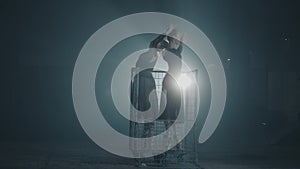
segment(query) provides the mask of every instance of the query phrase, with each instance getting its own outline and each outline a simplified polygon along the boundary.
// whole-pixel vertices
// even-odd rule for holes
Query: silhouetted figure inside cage
[[[149,44],[149,50],[141,54],[138,59],[136,63],[136,68],[138,72],[133,78],[131,86],[131,104],[139,111],[144,111],[149,110],[151,106],[154,111],[158,111],[158,104],[156,92],[154,92],[154,96],[151,104],[149,100],[150,93],[156,89],[155,81],[152,75],[153,69],[156,63],[160,52],[168,46],[167,42],[163,40],[167,36],[168,31],[164,34],[160,35]],[[149,137],[153,135],[153,128],[154,122],[149,122],[144,124],[143,134],[142,137]],[[137,89],[136,93],[132,92]],[[151,113],[158,113],[156,112],[148,112]]]

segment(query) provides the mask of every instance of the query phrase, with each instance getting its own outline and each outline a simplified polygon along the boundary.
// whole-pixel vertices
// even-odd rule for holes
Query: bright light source
[[[185,89],[191,85],[192,83],[192,78],[190,77],[186,74],[181,74],[178,79],[177,82],[180,87],[184,89]]]

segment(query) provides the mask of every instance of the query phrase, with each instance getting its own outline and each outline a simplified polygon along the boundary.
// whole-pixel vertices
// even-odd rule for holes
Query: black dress
[[[164,54],[164,60],[168,63],[169,69],[165,77],[164,77],[162,89],[166,93],[166,97],[167,101],[166,102],[166,106],[162,114],[159,118],[159,119],[171,122],[175,121],[179,113],[181,104],[181,94],[180,87],[175,79],[176,78],[180,76],[182,64],[181,59],[182,59],[181,54],[182,50],[182,46],[181,43],[178,49],[166,49],[169,51]],[[179,58],[175,59],[174,60],[174,56]],[[165,125],[169,126],[169,123]]]
[[[146,69],[141,71],[133,78],[133,80],[131,84],[131,103],[137,110],[141,111],[145,111],[149,109],[151,105],[149,99],[148,99],[151,92],[156,89],[155,81],[152,75],[152,72],[157,60],[157,56],[153,56],[157,50],[153,49],[149,49],[148,51],[140,55],[136,64],[136,68],[139,69]],[[153,135],[153,130],[152,129],[154,124],[152,123],[146,123],[144,127],[143,137],[149,137]],[[160,42],[164,39],[166,35],[160,35],[150,43],[149,48],[156,48],[159,42]],[[158,103],[151,106],[157,106],[153,109],[157,110],[158,108],[157,107]],[[133,91],[137,91],[134,94]]]
[[[156,50],[150,48],[156,48],[159,42],[163,41],[163,39],[167,36],[165,35],[159,35],[157,38],[152,41],[151,42],[149,46],[150,49],[146,52],[141,54],[138,59],[136,63],[136,68],[141,69],[146,69],[141,71],[135,76],[131,86],[133,87],[137,87],[138,89],[138,95],[137,100],[132,100],[132,103],[139,103],[137,104],[133,104],[137,110],[143,111],[148,110],[150,107],[150,103],[148,99],[151,92],[151,91],[156,89],[155,81],[152,75],[152,72],[155,65],[157,61],[157,57],[152,56],[155,54]]]

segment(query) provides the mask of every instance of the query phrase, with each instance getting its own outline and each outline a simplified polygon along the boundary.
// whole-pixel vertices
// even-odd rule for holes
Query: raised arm
[[[158,43],[159,43],[168,35],[174,30],[174,26],[171,24],[170,24],[165,32],[157,37],[157,38],[152,41],[151,42],[149,46],[149,48],[157,48]]]
[[[180,43],[177,49],[176,48],[176,53],[181,54],[183,49],[183,44],[181,40]]]
[[[164,34],[162,34],[160,35],[152,41],[151,42],[149,46],[149,48],[156,48],[158,44],[159,43],[167,36]]]
[[[181,54],[183,49],[183,42],[184,44],[187,40],[187,35],[188,34],[184,33],[181,38],[180,41],[179,47],[177,48],[176,52],[179,54]]]

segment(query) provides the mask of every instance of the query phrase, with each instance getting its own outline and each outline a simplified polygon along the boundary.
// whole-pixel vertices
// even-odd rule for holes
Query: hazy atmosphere
[[[122,0],[86,1],[14,1],[2,0],[0,4],[1,32],[1,75],[2,82],[0,130],[0,168],[124,168],[135,168],[135,160],[111,154],[98,146],[91,140],[82,128],[77,118],[72,99],[72,77],[76,60],[82,48],[91,35],[107,23],[126,15],[142,12],[164,12],[181,17],[198,27],[209,39],[218,53],[225,71],[227,86],[227,93],[225,109],[219,125],[211,137],[204,144],[197,143],[196,150],[199,160],[199,168],[300,168],[300,49],[300,3],[296,1],[268,1],[254,0],[244,1],[230,0],[218,1],[148,0],[126,1]],[[98,105],[102,107],[103,115],[113,128],[122,133],[128,133],[128,120],[121,116],[113,105],[110,91],[111,75],[123,58],[135,51],[148,48],[150,42],[157,36],[153,34],[144,34],[128,38],[114,46],[106,55],[96,77],[95,88]],[[201,79],[201,100],[199,112],[195,129],[197,139],[207,115],[211,97],[211,85],[206,71],[191,49],[184,47],[183,58],[198,65],[198,72]]]

